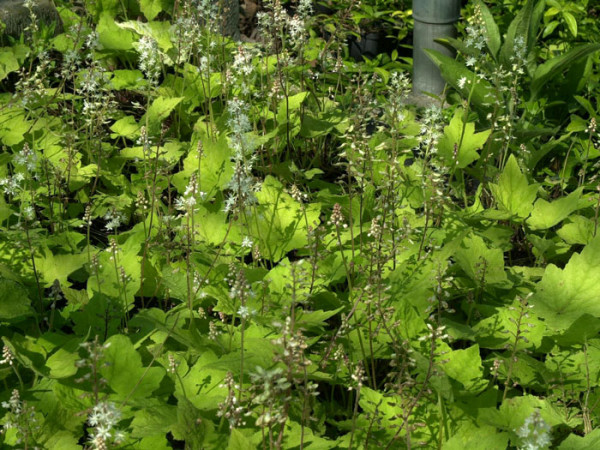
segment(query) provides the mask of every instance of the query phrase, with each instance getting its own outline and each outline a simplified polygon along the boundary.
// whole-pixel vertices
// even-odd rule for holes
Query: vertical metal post
[[[419,95],[425,92],[436,94],[442,93],[445,83],[438,68],[429,58],[423,50],[428,49],[433,49],[449,56],[454,56],[452,51],[440,44],[433,41],[439,38],[456,37],[455,25],[460,16],[461,0],[413,0],[414,33],[413,38],[413,94]]]
[[[222,33],[233,38],[236,41],[240,39],[239,23],[240,17],[240,5],[239,0],[215,0],[219,8],[221,15],[222,26],[221,27]]]
[[[6,26],[4,33],[0,33],[0,44],[3,43],[3,35],[17,37],[29,26],[31,21],[29,13],[24,0],[0,0],[0,19]],[[34,11],[39,23],[49,24],[54,22],[55,26],[54,30],[55,36],[63,31],[63,25],[59,14],[51,0],[36,0],[33,4]],[[3,45],[9,45],[5,41]]]

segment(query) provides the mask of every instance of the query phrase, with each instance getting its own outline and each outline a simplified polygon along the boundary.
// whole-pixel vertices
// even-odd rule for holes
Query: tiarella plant
[[[409,2],[328,2],[321,6],[307,0],[244,2],[248,19],[241,42],[220,34],[230,2],[201,0],[100,0],[75,3],[57,1],[64,30],[55,36],[35,20],[20,38],[6,38],[0,51],[0,319],[1,448],[96,449],[473,448],[500,449],[595,449],[599,436],[600,373],[599,239],[598,33],[593,2],[506,0],[469,2],[463,10],[459,38],[446,41],[459,53],[454,60],[430,50],[448,84],[443,100],[426,109],[411,105],[410,59],[401,49],[356,60],[349,47],[371,22],[385,17],[388,34],[411,37]]]

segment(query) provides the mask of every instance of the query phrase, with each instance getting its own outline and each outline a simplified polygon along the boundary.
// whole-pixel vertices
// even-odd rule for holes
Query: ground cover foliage
[[[97,1],[58,4],[65,32],[57,35],[34,23],[20,40],[5,38],[0,53],[0,224],[1,448],[268,449],[386,448],[587,449],[600,445],[599,416],[600,338],[600,238],[597,234],[600,205],[598,131],[598,8],[590,1],[472,1],[464,6],[458,39],[446,42],[459,51],[456,60],[431,51],[449,85],[441,108],[418,109],[408,104],[410,60],[401,50],[358,61],[349,57],[347,45],[386,11],[384,30],[400,39],[411,35],[411,15],[393,2],[331,2],[327,15],[317,15],[310,2],[263,2],[252,43],[235,42],[220,34],[215,2],[185,0]]]

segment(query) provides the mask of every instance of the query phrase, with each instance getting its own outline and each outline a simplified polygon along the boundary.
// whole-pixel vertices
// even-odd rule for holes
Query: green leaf
[[[31,301],[26,289],[21,284],[16,281],[4,278],[5,277],[0,276],[0,321],[10,321],[10,320],[26,316],[32,315],[33,311],[31,307]]]
[[[483,348],[494,349],[505,349],[510,345],[514,344],[514,337],[520,331],[524,337],[517,342],[517,350],[522,350],[536,348],[541,345],[545,329],[544,324],[537,316],[536,312],[529,311],[526,323],[534,325],[530,327],[525,326],[523,321],[519,330],[517,325],[524,307],[517,297],[511,304],[497,308],[497,312],[479,321],[473,328],[477,336],[477,341]],[[526,330],[525,334],[522,330]]]
[[[595,448],[600,448],[600,429],[596,428],[586,435],[582,436],[572,433],[556,448],[559,450],[587,450]]]
[[[588,341],[597,336],[600,331],[600,319],[599,319],[588,314],[584,314],[576,320],[568,329],[561,334],[554,337],[558,345],[565,347],[580,345],[583,343]]]
[[[8,337],[2,336],[2,340],[12,353],[20,365],[44,377],[48,376],[48,370],[45,366],[46,352],[43,346],[38,343],[37,340],[29,336],[24,336],[19,334],[15,334],[9,339]]]
[[[3,114],[0,115],[0,139],[2,143],[10,147],[20,144],[24,140],[24,136],[29,130],[33,123],[32,121],[26,119],[25,113],[22,109],[16,108],[6,108]]]
[[[545,366],[551,372],[549,376],[560,377],[562,374],[569,373],[569,376],[564,379],[565,388],[577,392],[585,392],[589,385],[597,386],[600,379],[600,341],[597,339],[591,339],[588,341],[580,341],[576,348],[561,350],[556,348],[546,357]],[[581,345],[585,343],[585,350],[582,350]]]
[[[553,407],[548,400],[538,398],[532,395],[524,395],[519,397],[509,398],[503,401],[499,408],[490,408],[480,409],[478,413],[478,423],[491,425],[503,430],[513,432],[522,426],[527,418],[537,409],[540,413],[545,422],[552,426],[562,424],[564,415]]]
[[[147,124],[149,133],[157,132],[162,125],[162,123],[172,112],[175,108],[185,97],[166,97],[160,96],[153,101],[146,113],[140,120],[140,124],[144,125]]]
[[[118,14],[121,9],[122,2],[121,4],[119,0],[99,0],[96,2],[91,2],[90,8],[93,8],[96,14],[104,15],[112,19]]]
[[[377,391],[364,386],[361,389],[361,393],[359,403],[362,409],[366,412],[372,414],[377,414],[378,420],[382,420],[383,429],[393,426],[402,403],[400,396],[392,394],[384,396],[382,391]]]
[[[171,165],[176,165],[185,152],[185,150],[182,143],[177,141],[169,141],[159,148],[152,146],[151,151],[151,156],[156,157],[158,149],[158,158],[160,161],[164,161]],[[144,153],[144,147],[140,146],[132,147],[125,148],[120,152],[120,156],[126,158],[138,160],[142,160],[148,157],[148,152]]]
[[[426,49],[425,51],[433,62],[439,67],[442,76],[450,86],[459,92],[466,98],[470,96],[472,104],[487,110],[491,109],[499,100],[497,91],[489,82],[480,79],[471,71],[465,66],[456,60],[431,49]],[[475,85],[466,84],[461,88],[458,81],[463,78],[472,82]]]
[[[256,448],[246,436],[239,430],[234,428],[231,432],[228,443],[227,450],[253,450]]]
[[[138,124],[133,116],[125,116],[114,123],[110,128],[113,133],[110,138],[114,139],[120,137],[128,138],[132,140],[138,137],[140,133],[140,125]]]
[[[596,117],[597,113],[594,107],[589,100],[584,97],[575,95],[574,98],[586,111],[590,116],[591,117]]]
[[[503,251],[499,248],[488,248],[484,241],[480,236],[473,234],[463,239],[461,247],[455,253],[455,258],[458,264],[473,281],[480,284],[484,279],[486,284],[503,286],[508,282],[506,274],[504,270],[504,256]]]
[[[46,366],[50,369],[50,377],[55,378],[66,378],[74,375],[77,371],[76,361],[80,359],[80,357],[77,351],[82,340],[76,338],[68,341],[60,346],[58,350],[50,356],[46,362]]]
[[[139,89],[146,86],[147,82],[144,77],[143,73],[139,70],[135,69],[129,70],[117,70],[113,71],[113,76],[110,81],[113,88],[117,90],[128,89]]]
[[[588,126],[588,122],[584,119],[578,115],[572,114],[570,120],[571,118],[570,123],[566,126],[566,131],[570,133],[575,132],[580,132],[586,130]]]
[[[458,431],[453,433],[448,441],[444,442],[443,447],[444,450],[454,450],[477,449],[477,448],[489,450],[507,450],[510,436],[505,432],[499,432],[495,426],[483,425],[478,425],[470,427],[461,427]]]
[[[186,399],[195,407],[201,410],[211,410],[215,409],[217,404],[223,400],[227,395],[227,388],[221,386],[227,372],[225,369],[215,368],[209,367],[213,363],[218,362],[218,359],[212,351],[203,351],[202,355],[184,376],[175,384],[175,395],[181,402]]]
[[[568,217],[571,213],[579,208],[579,202],[584,187],[581,187],[576,190],[567,196],[556,200],[551,203],[543,199],[538,199],[535,204],[531,213],[531,217],[527,221],[528,226],[534,230],[540,230],[547,229],[557,224]]]
[[[303,206],[306,210],[306,219],[299,203],[294,200],[284,189],[282,184],[272,176],[266,176],[260,191],[256,195],[259,203],[258,214],[254,215],[249,219],[253,237],[258,235],[261,254],[273,261],[279,261],[287,252],[304,247],[307,243],[307,234],[306,225],[318,221],[320,210],[320,204],[310,204]]]
[[[240,242],[240,227],[235,223],[232,224],[230,229],[228,225],[229,221],[227,213],[224,212],[220,204],[215,208],[212,204],[205,207],[202,204],[197,206],[194,213],[194,219],[195,229],[198,237],[208,243],[215,245],[219,245],[223,243],[226,236],[230,242]]]
[[[477,151],[484,145],[491,133],[491,130],[475,133],[475,124],[471,122],[464,124],[463,119],[464,114],[462,110],[457,109],[449,125],[444,128],[444,135],[440,140],[438,146],[438,154],[447,161],[445,162],[452,167],[463,169],[479,158]],[[455,163],[455,145],[457,150],[456,166]]]
[[[579,215],[571,216],[566,220],[570,221],[557,231],[558,236],[562,238],[566,242],[571,245],[578,244],[587,245],[592,239],[596,228],[593,220]]]
[[[566,11],[563,11],[562,15],[566,23],[569,30],[573,36],[573,37],[577,37],[578,28],[577,26],[577,22],[574,16],[570,13]]]
[[[133,49],[134,35],[132,32],[123,29],[118,26],[111,14],[105,13],[101,14],[96,30],[98,34],[98,40],[103,50],[114,51],[127,51]]]
[[[600,43],[588,43],[573,48],[566,53],[548,60],[537,67],[533,75],[531,85],[531,91],[532,99],[537,98],[542,88],[551,80],[572,66],[575,62],[581,58],[586,57],[592,53],[600,50]]]
[[[200,415],[198,410],[187,398],[183,397],[178,400],[177,418],[178,420],[171,430],[172,435],[176,440],[185,441],[186,447],[191,449],[222,448],[220,445],[206,445],[208,440],[217,436],[213,436],[214,425],[212,421],[204,418]]]
[[[152,21],[155,17],[169,5],[169,0],[140,0],[140,9],[148,21]]]
[[[533,8],[534,0],[527,0],[525,4],[512,21],[508,28],[504,43],[500,51],[500,62],[506,67],[511,67],[512,65],[511,59],[515,53],[515,43],[516,39],[523,39],[526,46],[526,54],[528,54],[531,46],[530,37],[530,27],[532,22]]]
[[[0,53],[0,81],[5,79],[8,74],[15,71],[19,69],[20,65],[17,59],[12,51],[6,51],[2,50]]]
[[[72,273],[82,267],[88,261],[88,257],[87,253],[73,254],[54,254],[47,246],[44,250],[44,256],[39,256],[35,257],[36,268],[42,275],[42,279],[46,287],[50,287],[57,279],[62,285],[71,286],[67,278]]]
[[[44,448],[52,448],[64,450],[80,450],[81,446],[78,443],[79,439],[70,432],[65,430],[54,432],[49,439],[44,442]]]
[[[461,383],[464,387],[466,391],[475,394],[482,392],[487,387],[487,382],[483,376],[483,367],[480,355],[479,345],[475,345],[463,350],[453,350],[443,355],[443,359],[447,360],[441,367],[449,377]]]
[[[278,123],[284,123],[287,121],[288,115],[297,110],[298,110],[304,101],[308,96],[308,92],[302,92],[285,98],[280,101],[277,107],[277,119]]]
[[[198,140],[193,140],[190,145],[188,154],[184,161],[184,169],[174,175],[173,182],[180,194],[183,194],[192,174],[200,172],[198,177],[199,187],[199,191],[206,193],[207,199],[211,199],[220,191],[225,189],[229,183],[233,174],[233,164],[231,161],[231,151],[228,144],[226,135],[222,134],[215,140],[214,138],[199,136]],[[203,144],[203,152],[201,160],[197,151],[197,145],[199,139]],[[217,216],[213,220],[219,220]]]
[[[533,203],[537,195],[538,185],[536,184],[529,185],[526,177],[521,171],[515,157],[511,154],[503,171],[498,180],[498,184],[490,184],[490,188],[495,199],[498,204],[499,209],[506,211],[518,218],[525,218],[529,215],[533,208]]]
[[[138,20],[135,21],[132,20],[117,24],[121,29],[133,31],[139,35],[149,37],[156,41],[161,52],[161,59],[163,63],[171,65],[172,61],[166,52],[173,47],[169,31],[171,26],[168,21],[160,21],[142,22]],[[139,41],[133,44],[133,45],[139,53]]]
[[[542,279],[537,285],[536,292],[530,302],[534,307],[534,311],[541,317],[545,319],[547,326],[556,330],[565,330],[584,314],[588,314],[595,317],[600,317],[600,285],[598,281],[600,277],[600,235],[584,248],[582,252],[573,254],[563,270],[552,264],[548,265]]]
[[[303,117],[302,126],[300,132],[301,137],[312,138],[325,135],[332,131],[335,126],[340,124],[345,118],[339,112],[333,111],[334,112],[313,113],[315,112],[308,113]]]
[[[543,33],[542,38],[546,38],[548,36],[552,34],[559,24],[560,23],[556,20],[554,20],[547,24],[545,28]]]
[[[110,346],[104,352],[105,360],[108,364],[101,367],[100,371],[102,375],[107,381],[108,386],[113,390],[120,399],[144,399],[150,397],[153,391],[157,389],[165,374],[165,370],[160,367],[143,367],[140,354],[135,349],[128,337],[121,335],[114,335],[105,342]]]
[[[485,3],[481,0],[477,0],[477,5],[479,6],[481,13],[481,17],[483,20],[483,24],[485,28],[485,36],[488,48],[492,57],[496,58],[500,49],[501,45],[501,37],[498,26],[495,21],[489,9]]]
[[[166,404],[161,405],[144,409],[137,411],[131,424],[131,436],[138,438],[152,436],[159,434],[166,434],[169,430],[171,426],[177,422],[177,406]]]

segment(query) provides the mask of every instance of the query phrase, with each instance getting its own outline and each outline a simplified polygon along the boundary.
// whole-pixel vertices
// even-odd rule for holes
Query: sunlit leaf
[[[536,292],[530,302],[534,307],[534,311],[545,320],[548,326],[557,330],[565,330],[585,313],[595,317],[600,317],[600,304],[597,300],[600,295],[600,284],[596,282],[600,277],[600,237],[596,237],[584,248],[582,252],[573,254],[563,270],[552,264],[548,265],[542,279],[537,285]]]

